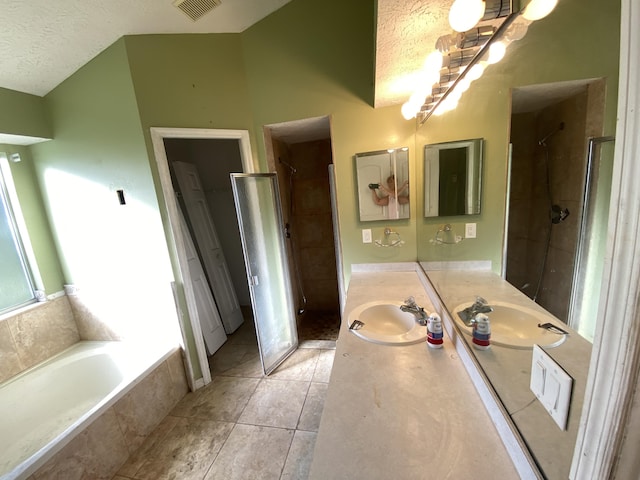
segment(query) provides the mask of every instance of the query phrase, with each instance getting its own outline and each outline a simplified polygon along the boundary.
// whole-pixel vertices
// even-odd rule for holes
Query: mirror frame
[[[481,213],[482,177],[484,154],[484,141],[481,137],[472,139],[438,143],[425,145],[424,150],[424,218],[444,216],[476,215]],[[443,215],[439,214],[439,197],[441,186],[441,181],[439,177],[440,167],[440,152],[444,150],[457,149],[466,148],[465,203],[464,213],[450,215],[450,214]],[[438,183],[434,182],[437,177]]]
[[[409,147],[401,147],[354,154],[356,189],[358,200],[358,218],[360,222],[377,221],[386,221],[405,220],[410,218],[409,193]],[[394,188],[397,208],[397,216],[389,216],[389,207],[375,203],[372,194],[381,198],[390,197],[390,195],[380,196],[377,192],[379,186],[383,193],[389,190],[380,184],[392,175],[396,178]],[[397,200],[401,197],[405,197],[408,201],[402,203]]]

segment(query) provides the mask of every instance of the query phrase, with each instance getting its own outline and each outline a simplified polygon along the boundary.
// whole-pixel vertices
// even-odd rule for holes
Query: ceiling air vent
[[[194,21],[196,21],[214,8],[221,4],[221,0],[174,0],[173,5],[184,13]]]

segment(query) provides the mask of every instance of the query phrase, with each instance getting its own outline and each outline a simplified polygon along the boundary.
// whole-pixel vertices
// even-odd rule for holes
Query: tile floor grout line
[[[237,424],[237,423],[233,422],[234,426],[231,428],[224,441],[218,450],[215,454],[209,466],[202,477],[201,480],[205,480],[208,474],[211,470],[214,464],[220,453],[221,452],[228,441],[231,435]],[[233,423],[231,422],[226,422],[229,423]]]

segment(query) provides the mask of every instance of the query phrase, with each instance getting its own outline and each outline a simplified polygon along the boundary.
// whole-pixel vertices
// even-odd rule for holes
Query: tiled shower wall
[[[274,141],[274,154],[281,192],[284,220],[291,223],[292,239],[288,246],[293,245],[307,303],[307,310],[339,312],[337,275],[334,244],[328,167],[332,162],[331,140],[327,139],[287,145],[278,141]],[[289,169],[278,161],[278,157],[296,169],[293,175],[293,191],[291,196],[289,179],[290,173]],[[291,282],[297,290],[295,276]],[[290,264],[294,276],[296,267]],[[290,207],[290,198],[294,201]]]
[[[589,137],[602,135],[603,115],[604,81],[596,81],[574,96],[537,111],[512,115],[511,140],[513,146],[509,222],[507,266],[507,280],[532,298],[535,293],[547,246],[547,236],[550,223],[547,187],[546,158],[548,154],[551,202],[571,212],[565,221],[551,226],[551,237],[542,281],[537,300],[544,308],[562,320],[567,320],[574,269],[574,262],[578,238],[586,169],[587,143]],[[564,129],[554,134],[546,141],[547,150],[537,142],[557,128],[564,121]]]

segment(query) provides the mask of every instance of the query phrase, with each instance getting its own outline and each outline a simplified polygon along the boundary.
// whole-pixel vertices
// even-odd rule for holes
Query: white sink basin
[[[550,323],[566,331],[566,326],[552,317],[526,307],[506,302],[494,301],[487,301],[494,310],[486,314],[489,318],[491,330],[491,344],[518,349],[532,349],[534,344],[544,347],[556,347],[565,341],[567,335],[554,332],[538,326],[538,324]],[[452,316],[455,322],[465,334],[472,336],[472,327],[466,325],[459,316],[457,312],[461,311],[473,304],[473,302],[468,302],[453,309]]]
[[[408,345],[426,341],[427,333],[427,328],[419,324],[413,314],[401,311],[399,302],[380,301],[361,304],[351,312],[348,318],[348,324],[350,328],[350,332],[362,339],[374,343],[384,345]]]

